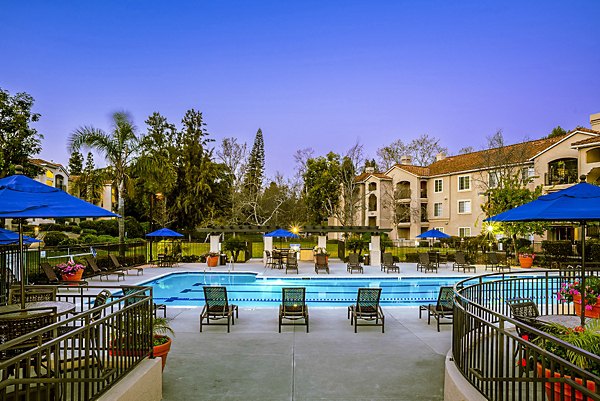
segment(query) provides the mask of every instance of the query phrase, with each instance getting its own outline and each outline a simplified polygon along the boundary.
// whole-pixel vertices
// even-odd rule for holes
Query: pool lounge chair
[[[427,271],[438,272],[438,268],[436,263],[432,263],[430,260],[430,257],[428,253],[419,253],[419,260],[417,264],[417,270],[420,270],[426,273]]]
[[[49,284],[70,285],[88,285],[88,282],[84,280],[78,281],[64,281],[59,279],[50,264],[46,262],[42,262],[40,265],[43,271],[47,278]]]
[[[290,271],[295,271],[297,275],[299,273],[297,256],[295,252],[289,252],[286,261],[285,266],[285,270],[286,274]]]
[[[419,305],[419,319],[421,319],[423,310],[428,312],[428,325],[430,324],[430,320],[432,316],[437,320],[437,331],[440,332],[440,325],[445,324],[452,324],[453,312],[453,298],[454,296],[453,287],[445,286],[440,288],[438,298],[436,304]],[[448,321],[441,321],[444,319],[448,319]]]
[[[511,267],[507,263],[503,264],[500,263],[499,260],[497,253],[493,252],[491,252],[486,254],[486,265],[485,270],[491,269],[500,271],[501,270],[507,269],[510,271]]]
[[[352,253],[348,255],[347,271],[351,273],[352,274],[355,270],[361,273],[363,273],[363,266],[360,264],[359,259],[359,255],[355,253]]]
[[[136,292],[140,291],[145,287],[137,286],[130,286],[122,285],[123,291],[123,296],[125,296],[136,293]],[[163,310],[163,317],[167,318],[166,317],[166,304],[161,304],[153,303],[153,307],[155,318],[158,310]],[[142,297],[133,297],[125,301],[125,307],[138,301]],[[145,291],[143,295],[148,295]]]
[[[381,326],[382,332],[384,334],[385,317],[380,306],[380,302],[381,288],[359,288],[358,291],[356,304],[348,306],[348,317],[351,321],[351,325],[354,325],[354,332],[357,333],[357,326]],[[359,323],[359,320],[365,321],[365,323]],[[376,323],[366,323],[374,321]]]
[[[281,333],[281,327],[284,325],[305,325],[307,334],[309,331],[309,321],[308,306],[306,305],[305,294],[305,287],[284,287],[282,290],[282,303],[279,309],[279,333]],[[293,322],[284,322],[284,319],[292,321]],[[295,322],[299,320],[303,320],[303,322],[297,323]]]
[[[320,256],[319,254],[314,257],[316,258],[315,265],[315,271],[318,275],[319,271],[319,270],[323,270],[329,274],[330,273],[328,263],[327,256],[321,254]]]
[[[142,267],[128,267],[127,265],[123,264],[120,263],[116,256],[111,254],[109,257],[112,262],[114,267],[114,271],[121,271],[125,272],[129,275],[128,271],[133,269],[137,270],[137,275],[142,274],[143,276],[144,270]]]
[[[383,256],[383,262],[381,268],[381,269],[387,273],[391,272],[389,271],[400,273],[400,269],[398,265],[395,265],[393,261],[393,257],[391,253],[384,253]]]
[[[452,270],[456,269],[460,271],[461,267],[466,274],[466,270],[470,270],[472,269],[475,273],[476,271],[476,266],[468,264],[464,253],[458,250],[455,254],[455,262],[453,265]]]
[[[107,278],[111,275],[116,275],[118,282],[122,277],[123,281],[125,277],[125,273],[121,271],[103,271],[98,267],[94,258],[90,256],[85,256],[86,262],[93,272],[92,278],[98,276],[102,282],[102,276]]]
[[[206,319],[206,324],[210,324],[210,320],[221,320],[226,319],[226,323],[212,323],[216,325],[226,325],[228,334],[230,331],[230,326],[235,325],[234,314],[235,311],[235,318],[238,318],[239,309],[237,305],[228,304],[228,299],[226,287],[222,286],[204,286],[205,305],[200,316],[200,332],[202,332],[203,324],[203,320]]]

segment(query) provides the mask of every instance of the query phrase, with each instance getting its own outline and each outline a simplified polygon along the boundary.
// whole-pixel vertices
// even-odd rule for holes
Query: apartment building
[[[414,166],[409,157],[402,158],[401,162],[384,172],[375,172],[372,168],[356,177],[358,206],[356,216],[356,224],[392,228],[391,239],[412,239],[433,227],[453,236],[468,237],[480,234],[485,216],[481,207],[486,201],[489,191],[507,169],[519,174],[531,189],[541,184],[545,193],[565,188],[578,182],[580,174],[587,174],[588,182],[600,183],[600,113],[590,116],[591,128],[578,128],[562,136],[534,140],[498,148],[452,156],[438,155],[435,162],[428,166]],[[563,239],[572,238],[576,235],[571,226],[556,224],[548,232],[548,239]]]
[[[68,192],[69,184],[69,174],[63,165],[41,159],[29,159],[30,163],[34,164],[42,169],[42,172],[37,176],[34,179],[49,186],[58,188],[64,191]]]

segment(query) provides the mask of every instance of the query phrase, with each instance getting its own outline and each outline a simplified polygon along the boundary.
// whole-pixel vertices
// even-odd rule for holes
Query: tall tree
[[[124,205],[125,185],[129,175],[129,168],[136,155],[139,148],[139,140],[136,134],[136,129],[129,114],[125,112],[117,112],[112,115],[112,127],[110,132],[106,132],[100,129],[89,126],[84,126],[77,129],[70,135],[68,147],[70,152],[78,151],[83,148],[87,148],[94,149],[105,157],[110,169],[114,182],[117,187],[118,208],[119,220],[119,240],[121,245],[124,244],[125,236],[125,229],[124,224],[125,212]],[[121,252],[124,252],[124,247],[121,246]]]
[[[70,176],[71,175],[79,175],[82,173],[83,169],[83,164],[84,160],[83,155],[79,152],[78,151],[72,153],[69,159],[68,168]]]
[[[248,193],[253,194],[259,193],[261,191],[264,177],[265,163],[264,143],[262,130],[259,128],[256,134],[253,146],[251,151],[249,157],[246,169],[246,174],[244,182],[244,188]]]
[[[216,152],[217,158],[224,166],[227,173],[226,178],[229,182],[229,198],[231,207],[227,216],[228,224],[239,224],[243,219],[242,210],[243,200],[242,185],[246,167],[247,147],[246,143],[239,143],[235,137],[224,138]]]
[[[88,152],[86,160],[85,167],[81,172],[74,185],[72,188],[73,194],[87,201],[95,204],[100,202],[105,180],[107,177],[105,171],[96,169],[92,153]]]
[[[551,138],[566,135],[567,133],[567,131],[563,129],[560,125],[559,125],[554,128],[553,128],[551,132],[547,137],[547,138]]]
[[[447,148],[441,146],[439,138],[432,137],[427,134],[422,134],[417,138],[412,140],[408,147],[409,152],[413,159],[413,164],[421,166],[426,166],[433,163],[436,159],[436,155],[439,153],[447,153]]]
[[[44,137],[29,125],[38,121],[41,115],[32,111],[34,100],[28,93],[17,93],[12,97],[8,91],[0,89],[0,178],[15,172],[14,171],[14,165],[23,165],[26,175],[33,176],[38,174],[41,170],[36,166],[29,163],[29,158],[37,154],[41,151],[41,140]]]
[[[342,159],[339,170],[340,193],[341,201],[337,207],[332,208],[333,212],[333,216],[337,217],[341,225],[347,226],[355,225],[355,221],[360,210],[361,204],[360,194],[357,190],[356,174],[361,170],[361,165],[365,164],[363,153],[363,146],[356,142],[346,153]]]
[[[378,149],[377,149],[376,153],[378,158],[378,163],[382,169],[387,170],[396,164],[399,164],[401,161],[401,157],[409,154],[409,149],[400,138],[388,145]]]
[[[338,208],[340,199],[340,155],[330,152],[324,157],[311,158],[307,160],[306,171],[304,175],[305,199],[311,222],[318,224],[326,220],[328,216],[333,216]]]

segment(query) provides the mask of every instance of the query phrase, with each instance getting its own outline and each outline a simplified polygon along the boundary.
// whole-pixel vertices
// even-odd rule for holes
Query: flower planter
[[[168,354],[168,351],[169,353],[172,342],[171,338],[166,337],[168,338],[168,342],[153,347],[153,353],[154,357],[161,357],[162,361],[162,369],[164,370]],[[154,336],[157,337],[164,337],[162,336]]]
[[[545,385],[546,396],[548,400],[572,400],[572,390],[571,386],[565,383],[563,388],[563,383],[558,382],[552,383],[547,382]],[[594,381],[587,381],[586,386],[591,392],[595,392],[596,387]],[[538,377],[542,378],[542,365],[537,362],[537,373]],[[583,400],[583,394],[579,391],[575,391],[575,400]],[[545,369],[544,375],[547,379],[551,377],[551,372],[549,369]],[[554,372],[553,378],[560,378],[564,376],[557,372]],[[579,378],[574,378],[575,382],[582,386],[583,380]],[[564,378],[572,378],[569,376],[565,375]]]
[[[591,318],[600,318],[600,298],[599,296],[597,302],[594,306],[593,304],[591,310],[585,310],[585,316]],[[581,315],[581,295],[579,294],[574,294],[573,297],[574,304],[575,310],[576,315],[579,316]]]
[[[218,264],[219,260],[219,256],[208,256],[207,259],[207,263],[208,267],[216,267]]]
[[[533,263],[533,259],[532,257],[520,256],[519,257],[520,266],[523,268],[528,268],[532,267]]]
[[[147,352],[143,350],[139,349],[129,349],[128,344],[126,338],[123,338],[110,342],[109,344],[108,354],[111,356],[124,356],[128,357],[133,356],[141,357],[146,356]],[[132,339],[130,343],[134,343]]]
[[[69,275],[65,274],[62,275],[62,280],[65,281],[81,281],[84,270],[78,270],[78,271],[74,273]]]

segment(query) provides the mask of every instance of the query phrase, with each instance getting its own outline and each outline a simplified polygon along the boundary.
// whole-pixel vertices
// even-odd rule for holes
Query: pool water
[[[346,306],[356,301],[358,288],[371,287],[382,287],[381,304],[389,306],[412,306],[437,301],[440,286],[451,286],[466,277],[441,277],[409,278],[401,277],[379,278],[292,278],[258,277],[252,273],[174,273],[143,283],[153,287],[154,302],[175,306],[204,306],[203,286],[208,285],[226,286],[229,302],[246,307],[278,306],[281,302],[281,287],[306,287],[307,305],[328,307],[339,306]]]

